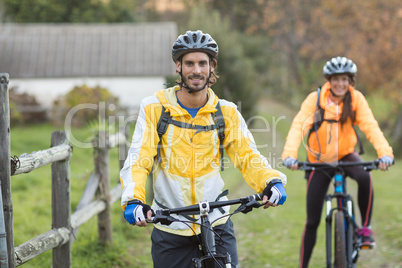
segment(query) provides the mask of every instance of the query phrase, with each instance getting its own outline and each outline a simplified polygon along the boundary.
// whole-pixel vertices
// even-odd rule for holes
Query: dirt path
[[[260,98],[260,99],[257,105],[257,110],[261,113],[265,114],[266,113],[273,115],[277,117],[284,116],[284,119],[290,122],[292,121],[297,112],[297,110],[289,106],[285,106],[284,104],[277,101],[273,99],[264,97],[265,98]]]

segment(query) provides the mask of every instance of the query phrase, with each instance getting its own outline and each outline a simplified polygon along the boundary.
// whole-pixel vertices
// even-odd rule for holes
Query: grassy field
[[[257,121],[253,130],[259,148],[275,168],[279,169],[288,176],[288,199],[284,206],[266,210],[260,209],[246,215],[239,214],[232,217],[237,235],[239,256],[241,261],[241,267],[297,267],[299,246],[305,218],[305,192],[306,182],[303,178],[303,173],[299,171],[290,171],[282,168],[280,157],[286,135],[295,112],[268,100],[261,105],[262,116],[254,119]],[[97,221],[96,216],[81,227],[73,245],[73,267],[80,268],[107,267],[152,267],[150,252],[151,245],[150,238],[152,227],[144,228],[134,228],[123,221],[119,201],[113,204],[113,245],[105,248],[99,245],[97,234]],[[359,267],[402,267],[401,255],[402,247],[401,227],[402,217],[398,203],[402,190],[400,186],[401,165],[395,165],[386,173],[374,172],[375,199],[372,225],[376,235],[377,249],[361,252]],[[51,229],[51,179],[50,166],[46,166],[27,174],[12,176],[12,194],[14,209],[15,246]],[[28,153],[49,148],[52,129],[51,125],[38,125],[27,127],[11,127],[11,153],[18,156],[23,153]],[[71,189],[72,209],[73,212],[80,199],[93,168],[93,150],[74,147],[71,163]],[[227,167],[222,175],[230,192],[229,196],[234,198],[252,193],[251,189],[246,185],[238,171],[232,167]],[[324,241],[324,225],[321,223],[317,244],[313,254],[310,267],[324,267],[325,262]],[[23,267],[52,267],[51,250],[23,265]],[[110,155],[110,172],[113,185],[117,184],[118,174],[118,150],[112,149]],[[92,134],[88,129],[73,130],[73,136],[81,141],[88,141]],[[374,155],[365,155],[366,160],[375,159]],[[350,183],[350,191],[355,193],[355,185]]]

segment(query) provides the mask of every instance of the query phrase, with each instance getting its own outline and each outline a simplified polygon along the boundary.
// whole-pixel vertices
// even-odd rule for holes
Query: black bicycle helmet
[[[195,31],[187,31],[186,34],[180,35],[175,42],[172,49],[172,58],[175,63],[182,55],[191,52],[204,52],[217,59],[218,51],[218,46],[215,40],[208,34],[204,33],[200,30]]]
[[[333,58],[329,61],[327,61],[323,68],[323,73],[326,78],[328,78],[332,75],[337,74],[350,74],[354,76],[356,75],[357,71],[357,67],[353,61],[344,57],[342,57],[338,56]]]

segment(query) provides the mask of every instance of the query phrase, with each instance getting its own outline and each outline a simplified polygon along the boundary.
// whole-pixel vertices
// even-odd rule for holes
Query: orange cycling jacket
[[[294,119],[288,134],[282,155],[283,160],[289,157],[297,158],[298,154],[298,149],[302,141],[307,153],[309,162],[315,162],[319,161],[326,162],[334,162],[355,151],[355,147],[357,142],[357,137],[352,125],[357,125],[361,131],[363,131],[367,138],[373,145],[380,159],[384,155],[393,156],[393,151],[380,129],[366,100],[362,93],[350,86],[349,89],[352,99],[352,108],[356,115],[355,123],[349,119],[342,127],[339,121],[342,113],[343,103],[337,105],[329,100],[330,90],[330,85],[328,81],[322,86],[321,90],[319,103],[324,110],[324,120],[316,133],[314,130],[308,138],[306,135],[314,125],[314,115],[317,110],[317,91],[310,93],[301,106],[300,110]],[[325,120],[334,120],[329,122]]]

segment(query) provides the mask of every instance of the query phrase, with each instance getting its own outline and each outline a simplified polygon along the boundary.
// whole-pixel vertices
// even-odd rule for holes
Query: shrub
[[[10,88],[9,93],[10,120],[10,124],[13,125],[19,124],[20,125],[28,123],[43,123],[47,121],[47,113],[45,108],[39,104],[34,96],[27,93],[19,93],[18,88]]]
[[[118,98],[114,96],[105,88],[98,86],[94,87],[90,87],[84,84],[84,85],[75,87],[64,96],[56,100],[53,105],[53,123],[58,126],[64,122],[71,122],[74,127],[81,127],[94,120],[98,120],[99,117],[106,118],[111,115],[115,114],[116,109],[119,107]]]

